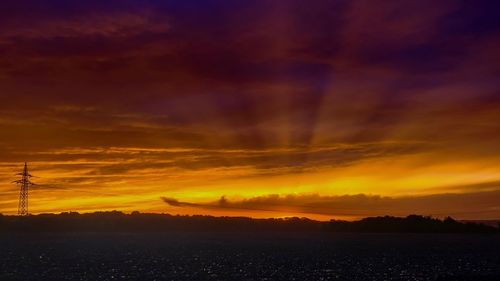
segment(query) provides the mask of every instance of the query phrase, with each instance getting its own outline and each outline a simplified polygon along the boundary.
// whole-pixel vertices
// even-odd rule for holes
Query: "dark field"
[[[252,235],[222,233],[216,234],[171,233],[162,234],[0,234],[0,280],[195,280],[500,280],[500,236],[483,234],[290,234],[263,233]]]

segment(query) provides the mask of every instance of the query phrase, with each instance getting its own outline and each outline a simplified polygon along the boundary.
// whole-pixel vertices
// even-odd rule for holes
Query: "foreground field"
[[[500,280],[500,236],[493,234],[346,234],[305,233],[301,234],[273,233],[246,234],[216,233],[110,234],[11,234],[5,233],[0,236],[0,280],[216,280]]]

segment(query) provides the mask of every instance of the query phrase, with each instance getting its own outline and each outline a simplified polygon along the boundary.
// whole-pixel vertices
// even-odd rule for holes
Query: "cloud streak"
[[[181,202],[173,198],[160,198],[167,204],[174,207],[193,207],[198,209],[223,210],[279,212],[291,215],[295,214],[308,215],[324,215],[333,217],[360,217],[389,215],[398,216],[405,216],[411,214],[420,214],[441,217],[450,215],[462,219],[471,219],[481,217],[493,219],[500,216],[500,207],[498,203],[500,196],[500,190],[497,182],[495,190],[469,193],[452,193],[416,196],[393,197],[361,194],[338,196],[321,196],[317,194],[299,195],[286,195],[282,196],[274,194],[239,200],[229,200],[224,197],[215,202],[199,203]]]

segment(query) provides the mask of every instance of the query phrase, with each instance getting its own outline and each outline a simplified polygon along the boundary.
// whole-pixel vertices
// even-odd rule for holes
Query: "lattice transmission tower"
[[[19,201],[18,210],[18,215],[23,216],[29,215],[28,210],[28,205],[29,187],[36,184],[30,181],[30,178],[33,177],[28,171],[28,166],[26,162],[25,161],[24,169],[22,173],[18,173],[17,175],[20,175],[22,179],[14,181],[13,183],[20,185]]]

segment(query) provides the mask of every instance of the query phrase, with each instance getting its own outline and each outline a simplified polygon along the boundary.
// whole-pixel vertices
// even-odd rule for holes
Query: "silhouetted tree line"
[[[426,216],[412,215],[405,217],[393,217],[389,216],[379,217],[370,217],[362,219],[358,221],[351,222],[343,221],[337,221],[333,220],[327,225],[327,229],[331,231],[342,232],[391,232],[426,233],[487,233],[500,232],[500,229],[487,225],[469,222],[465,223],[459,222],[450,217],[448,217],[442,220]]]
[[[462,223],[450,218],[442,220],[424,216],[412,215],[404,218],[387,216],[383,217],[370,217],[354,222],[333,220],[326,222],[317,221],[304,218],[264,219],[255,219],[244,217],[219,217],[195,215],[191,216],[184,216],[164,214],[154,214],[134,212],[130,214],[125,214],[117,211],[80,214],[75,212],[56,214],[45,214],[25,216],[5,216],[0,214],[0,232],[156,232],[179,231],[227,231],[250,232],[267,231],[296,232],[409,232],[446,233],[450,232],[471,233],[500,233],[499,228],[475,223]]]

